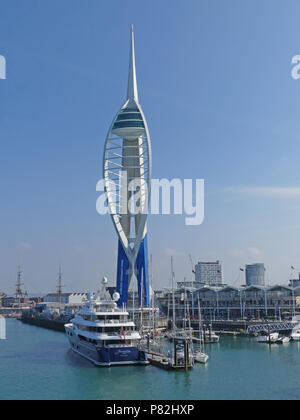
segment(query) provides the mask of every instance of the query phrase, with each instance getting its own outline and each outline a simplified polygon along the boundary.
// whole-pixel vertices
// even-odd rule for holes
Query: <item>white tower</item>
[[[112,123],[106,139],[103,163],[103,174],[109,209],[119,240],[118,270],[117,281],[117,291],[120,295],[119,304],[127,303],[128,295],[128,288],[133,277],[137,277],[140,300],[143,295],[145,305],[149,305],[148,257],[147,248],[147,218],[150,194],[152,161],[150,136],[146,120],[139,102],[136,73],[134,35],[132,27],[131,32],[131,41],[129,71],[127,97],[126,101],[117,114]]]

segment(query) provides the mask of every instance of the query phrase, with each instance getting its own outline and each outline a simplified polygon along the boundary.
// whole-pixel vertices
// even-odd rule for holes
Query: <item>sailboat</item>
[[[175,291],[174,286],[175,276],[173,260],[173,257],[171,257],[171,268],[172,288],[172,325],[171,332],[170,332],[166,334],[169,341],[173,342],[175,338],[187,338],[187,331],[185,327],[181,329],[177,328],[176,323],[176,312]],[[186,322],[186,318],[184,315],[184,323]],[[168,317],[169,315],[170,309],[169,307],[168,310]]]
[[[198,306],[199,330],[199,338],[200,336],[199,346],[194,349],[194,361],[200,363],[205,364],[209,361],[209,356],[203,351],[204,347],[204,341],[202,323],[199,295],[198,297]]]

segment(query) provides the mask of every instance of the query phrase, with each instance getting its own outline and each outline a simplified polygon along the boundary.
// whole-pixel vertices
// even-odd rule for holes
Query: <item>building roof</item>
[[[234,291],[239,292],[240,290],[240,288],[232,286],[228,286],[230,285],[226,286],[225,287],[220,289],[220,291],[224,292],[229,291]]]
[[[215,293],[222,289],[222,288],[214,286],[207,285],[203,285],[202,287],[197,289],[197,292],[203,291],[201,292],[211,291],[215,292]]]
[[[201,261],[198,261],[198,264],[212,264],[216,265],[217,264],[221,264],[219,260],[215,261],[211,261],[207,262],[203,261],[205,262]]]
[[[268,290],[268,287],[267,286],[257,285],[250,285],[245,287],[242,289],[247,291],[254,290],[258,290],[262,291],[263,290]]]
[[[72,293],[62,293],[61,295],[62,297],[79,296],[84,296],[88,293],[80,292],[76,292]],[[59,293],[50,293],[46,295],[45,294],[45,298],[50,297],[56,297],[60,296]]]
[[[282,285],[273,285],[275,286],[268,287],[268,291],[270,291],[278,289],[285,289],[291,291],[293,290],[293,287]]]

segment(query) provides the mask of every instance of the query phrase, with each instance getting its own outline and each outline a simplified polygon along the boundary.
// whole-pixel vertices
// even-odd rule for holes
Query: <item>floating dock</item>
[[[188,365],[182,364],[177,364],[177,365],[166,356],[167,355],[146,352],[148,355],[148,359],[150,363],[151,364],[164,369],[167,370],[185,370],[190,369],[194,367],[194,365],[190,363]]]
[[[190,339],[185,339],[179,337],[174,339],[174,348],[172,357],[170,353],[166,354],[157,352],[153,350],[148,345],[148,349],[142,349],[147,353],[149,362],[154,365],[158,367],[162,368],[166,370],[188,370],[194,367],[194,361],[190,354]],[[179,346],[183,346],[183,357],[179,355]]]

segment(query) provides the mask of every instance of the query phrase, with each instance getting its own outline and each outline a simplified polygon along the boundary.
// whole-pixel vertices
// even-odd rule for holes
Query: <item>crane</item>
[[[195,268],[194,270],[195,264],[194,266],[193,260],[191,254],[189,254],[189,258],[191,263],[192,268],[192,272],[195,276]]]

